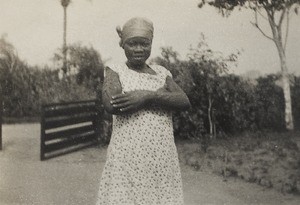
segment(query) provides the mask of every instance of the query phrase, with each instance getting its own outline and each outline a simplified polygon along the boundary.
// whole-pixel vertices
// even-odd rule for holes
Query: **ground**
[[[40,128],[40,124],[19,124],[17,125],[3,125],[3,149],[0,153],[0,205],[17,205],[21,204],[36,205],[84,205],[95,204],[98,188],[99,180],[105,161],[106,147],[95,147],[44,161],[39,161],[40,138],[39,140]],[[193,168],[181,163],[182,176],[185,201],[185,205],[220,204],[240,205],[241,204],[274,204],[293,205],[300,204],[300,197],[293,195],[284,195],[272,189],[265,188],[238,180],[231,179],[224,181],[222,177],[206,172],[195,171]]]

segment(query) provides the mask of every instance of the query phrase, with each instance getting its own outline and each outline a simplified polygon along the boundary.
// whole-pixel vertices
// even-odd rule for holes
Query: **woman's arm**
[[[149,96],[149,102],[162,108],[170,110],[185,110],[191,107],[190,101],[189,100],[187,96],[184,92],[174,81],[169,75],[166,79],[166,83],[164,87],[153,93]]]
[[[173,110],[183,110],[187,109],[191,106],[188,98],[179,86],[175,83],[171,77],[167,77],[165,86],[157,91],[153,91],[139,90],[130,92],[123,94],[118,94],[112,97],[112,103],[113,107],[118,109],[122,113],[134,112],[135,111],[145,107],[158,106],[164,109]]]
[[[105,76],[103,84],[102,95],[102,99],[104,107],[106,111],[112,114],[118,114],[118,109],[114,108],[111,102],[112,100],[112,96],[117,95],[122,93],[122,89],[118,74],[109,68],[107,66],[105,69]]]

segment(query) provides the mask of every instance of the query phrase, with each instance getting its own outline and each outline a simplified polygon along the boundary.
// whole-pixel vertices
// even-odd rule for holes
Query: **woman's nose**
[[[135,50],[138,51],[143,51],[143,49],[142,45],[136,45]]]

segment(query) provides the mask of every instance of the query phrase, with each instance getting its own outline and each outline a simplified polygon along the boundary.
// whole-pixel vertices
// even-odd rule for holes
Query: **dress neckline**
[[[146,64],[148,68],[149,67],[154,73],[155,74],[140,72],[135,71],[137,70],[130,69],[128,65],[125,63],[126,68],[131,71],[138,74],[146,75],[157,76],[157,74],[158,74],[156,70],[151,67],[150,65]]]

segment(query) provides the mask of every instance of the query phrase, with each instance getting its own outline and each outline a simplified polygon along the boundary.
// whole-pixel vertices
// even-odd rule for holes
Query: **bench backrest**
[[[91,101],[86,101],[62,103],[48,104],[42,106],[41,125],[41,153],[40,158],[43,160],[85,148],[99,143],[101,122],[101,108],[100,103],[96,100],[89,100]]]

